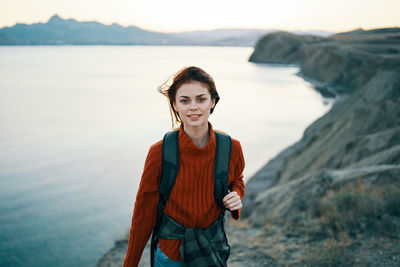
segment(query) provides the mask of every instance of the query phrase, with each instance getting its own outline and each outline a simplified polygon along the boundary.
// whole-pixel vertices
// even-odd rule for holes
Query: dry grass
[[[376,185],[368,187],[361,182],[358,182],[348,185],[336,191],[331,190],[322,198],[313,213],[308,219],[314,218],[315,231],[309,229],[305,232],[310,240],[315,232],[319,232],[323,246],[307,247],[302,258],[303,262],[306,266],[362,266],[369,261],[367,255],[360,250],[356,255],[354,250],[357,245],[354,241],[368,238],[370,241],[367,247],[372,248],[376,246],[383,247],[379,243],[381,239],[396,241],[400,239],[400,189],[399,185],[390,184]],[[301,223],[297,222],[296,226],[302,226],[307,225],[306,218],[302,218]]]
[[[338,191],[329,191],[327,195],[322,198],[315,213],[319,216],[321,224],[326,227],[329,236],[338,240],[345,238],[344,233],[353,238],[361,234],[365,234],[373,236],[383,235],[392,238],[400,238],[400,188],[396,185],[389,185],[375,186],[367,188],[360,182],[342,188]]]
[[[366,261],[366,255],[354,255],[352,250],[348,248],[349,245],[344,244],[333,239],[328,239],[321,246],[313,248],[308,248],[305,254],[302,258],[302,263],[306,266],[365,266]]]

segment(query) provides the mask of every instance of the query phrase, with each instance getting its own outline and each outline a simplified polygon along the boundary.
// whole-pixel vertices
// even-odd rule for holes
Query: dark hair
[[[196,81],[201,83],[207,86],[212,99],[215,99],[215,103],[214,107],[210,109],[210,114],[212,114],[216,105],[220,98],[216,89],[215,83],[212,77],[206,72],[202,69],[198,67],[193,66],[189,66],[184,68],[180,70],[173,76],[173,80],[172,84],[168,86],[167,84],[171,77],[168,80],[158,87],[158,91],[167,97],[168,97],[171,117],[172,123],[172,128],[174,128],[174,124],[173,115],[175,118],[175,122],[178,124],[182,123],[182,122],[176,110],[174,109],[173,104],[175,101],[177,91],[183,84],[192,82]]]

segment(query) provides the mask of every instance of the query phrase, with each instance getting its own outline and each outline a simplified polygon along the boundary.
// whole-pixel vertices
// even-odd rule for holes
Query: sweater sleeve
[[[245,167],[245,163],[241,145],[239,141],[234,139],[233,138],[232,156],[233,156],[231,160],[233,160],[234,170],[234,177],[230,184],[229,183],[230,191],[236,191],[240,197],[242,199],[243,199],[245,192],[245,185],[243,179],[243,171]],[[231,215],[233,219],[238,220],[240,217],[240,209],[238,210],[231,211]]]
[[[158,192],[161,174],[162,148],[162,141],[159,141],[151,146],[147,155],[141,180],[135,201],[127,251],[123,266],[126,267],[137,267],[141,257],[145,246],[150,236],[156,220],[157,212],[157,205],[159,197],[159,192]]]

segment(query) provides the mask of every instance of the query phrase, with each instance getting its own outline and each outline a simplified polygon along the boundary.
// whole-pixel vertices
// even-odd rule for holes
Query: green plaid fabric
[[[218,218],[212,225],[205,229],[195,228],[186,228],[164,213],[163,219],[159,235],[159,239],[177,239],[182,240],[180,248],[180,255],[181,257],[188,267],[214,267],[218,266],[223,267],[227,266],[227,262],[230,250],[227,240],[224,227],[224,212],[222,212]]]

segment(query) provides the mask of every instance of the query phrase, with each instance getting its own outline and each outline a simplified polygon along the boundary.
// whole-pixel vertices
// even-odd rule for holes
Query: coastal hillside
[[[330,111],[310,125],[305,131],[301,139],[269,162],[248,181],[242,216],[243,224],[260,230],[259,234],[248,239],[249,249],[262,251],[270,264],[320,265],[335,266],[339,265],[398,266],[400,261],[400,51],[400,29],[361,30],[334,35],[328,38],[312,36],[299,36],[284,32],[269,34],[260,39],[249,60],[257,63],[295,64],[300,67],[299,75],[316,84],[316,89],[327,95],[337,97]]]
[[[96,21],[78,21],[74,19],[64,19],[55,14],[46,23],[35,23],[31,24],[17,23],[13,26],[0,28],[0,45],[191,45],[214,46],[236,46],[253,47],[259,38],[268,33],[277,31],[272,29],[221,29],[198,31],[191,31],[175,33],[168,33],[145,30],[135,26],[131,26],[125,27],[116,23],[106,25]],[[330,35],[333,33],[321,31],[315,33],[322,36]],[[307,32],[298,32],[302,34],[307,34]]]
[[[334,96],[340,94],[348,94],[352,93],[357,89],[365,86],[368,81],[379,71],[398,71],[400,67],[398,59],[400,51],[400,28],[389,28],[366,31],[358,30],[351,32],[341,33],[326,37],[307,35],[297,35],[286,32],[279,32],[266,35],[257,42],[255,49],[249,60],[253,62],[266,63],[290,64],[299,65],[301,69],[299,74],[306,79],[315,83],[316,89],[326,96]]]
[[[400,266],[400,43],[400,28],[364,31],[360,29],[327,37],[307,35],[297,35],[285,32],[271,33],[260,38],[249,60],[255,63],[299,65],[299,75],[312,82],[320,93],[336,99],[330,111],[309,126],[299,141],[284,150],[268,162],[247,183],[240,221],[227,220],[227,233],[231,247],[229,266],[393,266]],[[120,240],[99,262],[99,266],[120,266],[126,253],[127,240]],[[147,253],[141,266],[145,266],[149,257]]]

